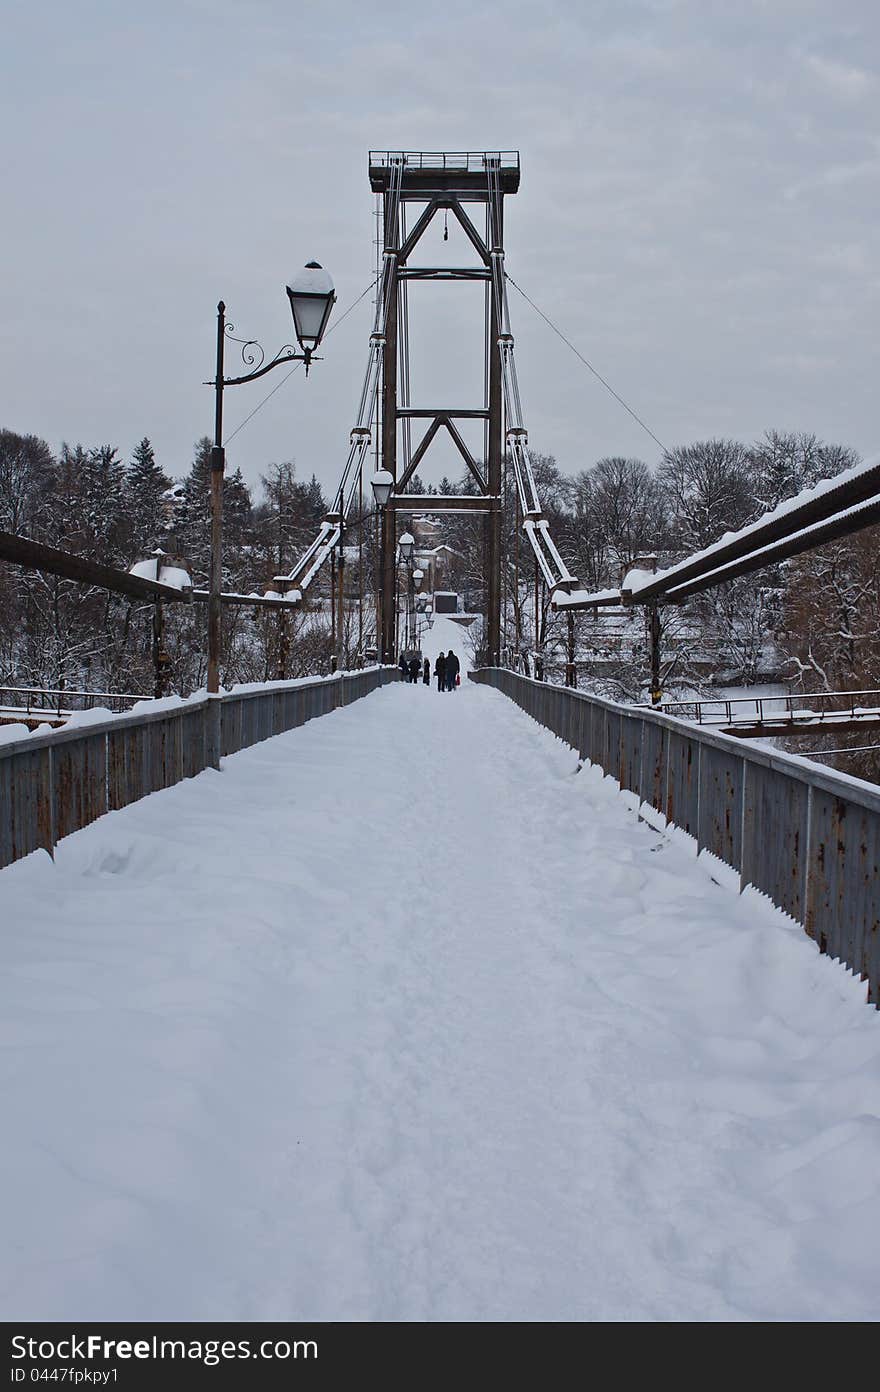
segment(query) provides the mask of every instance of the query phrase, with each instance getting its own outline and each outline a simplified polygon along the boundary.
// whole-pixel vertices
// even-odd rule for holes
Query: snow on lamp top
[[[311,351],[320,344],[336,297],[332,279],[317,261],[309,261],[292,279],[286,287],[291,307],[297,339],[304,351]]]
[[[392,474],[388,470],[380,469],[372,476],[371,483],[377,507],[384,508],[387,504],[393,487],[394,481]]]

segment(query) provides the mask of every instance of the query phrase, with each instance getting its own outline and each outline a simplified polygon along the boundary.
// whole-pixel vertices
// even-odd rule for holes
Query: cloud
[[[372,278],[375,225],[366,174],[368,148],[465,149],[517,147],[522,151],[523,187],[505,210],[510,272],[663,438],[677,444],[699,431],[749,433],[782,419],[867,450],[875,435],[874,391],[865,368],[874,334],[876,280],[867,251],[876,235],[880,162],[868,58],[877,27],[876,0],[744,0],[736,6],[703,0],[503,0],[444,0],[444,6],[333,0],[306,9],[282,0],[156,0],[135,25],[107,0],[44,4],[13,7],[0,60],[6,126],[20,133],[4,155],[7,292],[0,365],[9,425],[50,439],[114,440],[125,454],[144,433],[152,435],[161,462],[177,475],[188,467],[193,439],[209,428],[213,309],[222,294],[235,321],[273,348],[289,330],[283,283],[291,267],[314,255],[334,273],[343,310]],[[234,462],[254,484],[272,459],[291,458],[331,490],[345,456],[367,354],[369,300],[342,325],[307,384],[297,376],[236,436]],[[525,305],[514,302],[514,328],[531,440],[571,469],[604,455],[655,448]],[[469,344],[455,338],[455,290],[433,302],[412,290],[415,380],[440,389]],[[770,390],[744,365],[766,341],[798,345]],[[228,400],[230,430],[255,407],[260,389],[244,388]],[[820,391],[811,363],[831,361]],[[815,304],[817,280],[835,307]],[[49,10],[54,43],[44,41]]]
[[[805,66],[821,88],[830,95],[844,102],[860,102],[872,92],[876,85],[875,75],[862,68],[813,54],[805,57]]]

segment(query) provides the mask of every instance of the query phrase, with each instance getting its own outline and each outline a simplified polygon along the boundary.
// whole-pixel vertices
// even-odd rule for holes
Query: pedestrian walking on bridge
[[[456,682],[460,669],[460,664],[458,659],[453,650],[449,650],[446,659],[445,669],[446,681],[446,689],[449,691],[455,691]]]
[[[446,689],[446,659],[445,654],[441,651],[436,660],[434,670],[437,680],[437,689],[441,692]]]

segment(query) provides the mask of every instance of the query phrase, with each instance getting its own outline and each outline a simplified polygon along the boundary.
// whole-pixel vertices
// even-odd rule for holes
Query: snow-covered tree
[[[171,485],[171,480],[158,464],[149,438],[144,437],[135,448],[125,474],[124,486],[125,504],[132,558],[137,559],[140,553],[149,552],[164,542],[168,529],[168,522],[165,496]]]

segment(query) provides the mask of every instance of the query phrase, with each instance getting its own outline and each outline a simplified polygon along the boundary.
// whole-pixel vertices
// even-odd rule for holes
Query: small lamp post
[[[386,508],[390,497],[394,482],[392,474],[388,470],[380,469],[372,476],[371,485],[377,507],[382,511]]]
[[[234,325],[226,322],[224,301],[220,301],[217,308],[216,374],[211,384],[215,389],[215,418],[214,439],[211,455],[211,551],[208,608],[208,662],[207,689],[210,694],[218,694],[221,651],[222,527],[223,481],[225,466],[225,452],[222,441],[224,388],[255,381],[275,368],[290,362],[302,361],[308,371],[314,351],[320,344],[336,297],[332,279],[317,262],[310,262],[293,279],[286,289],[292,313],[295,333],[301,352],[286,343],[267,363],[264,350],[256,340],[243,340],[233,337]],[[250,370],[241,376],[225,377],[224,352],[227,339],[240,344],[242,361]],[[211,753],[211,763],[219,764],[219,753],[215,748]]]
[[[380,515],[380,538],[376,566],[375,582],[376,588],[376,623],[378,654],[380,663],[388,662],[390,654],[385,652],[385,625],[381,607],[382,586],[380,582],[380,572],[387,554],[387,534],[388,518],[387,507],[394,485],[393,475],[387,469],[380,469],[372,476],[371,483],[375,503]]]
[[[413,643],[413,604],[414,586],[413,553],[415,540],[411,533],[406,532],[399,537],[398,547],[400,556],[407,568],[407,601],[405,631],[407,647],[411,647]]]

